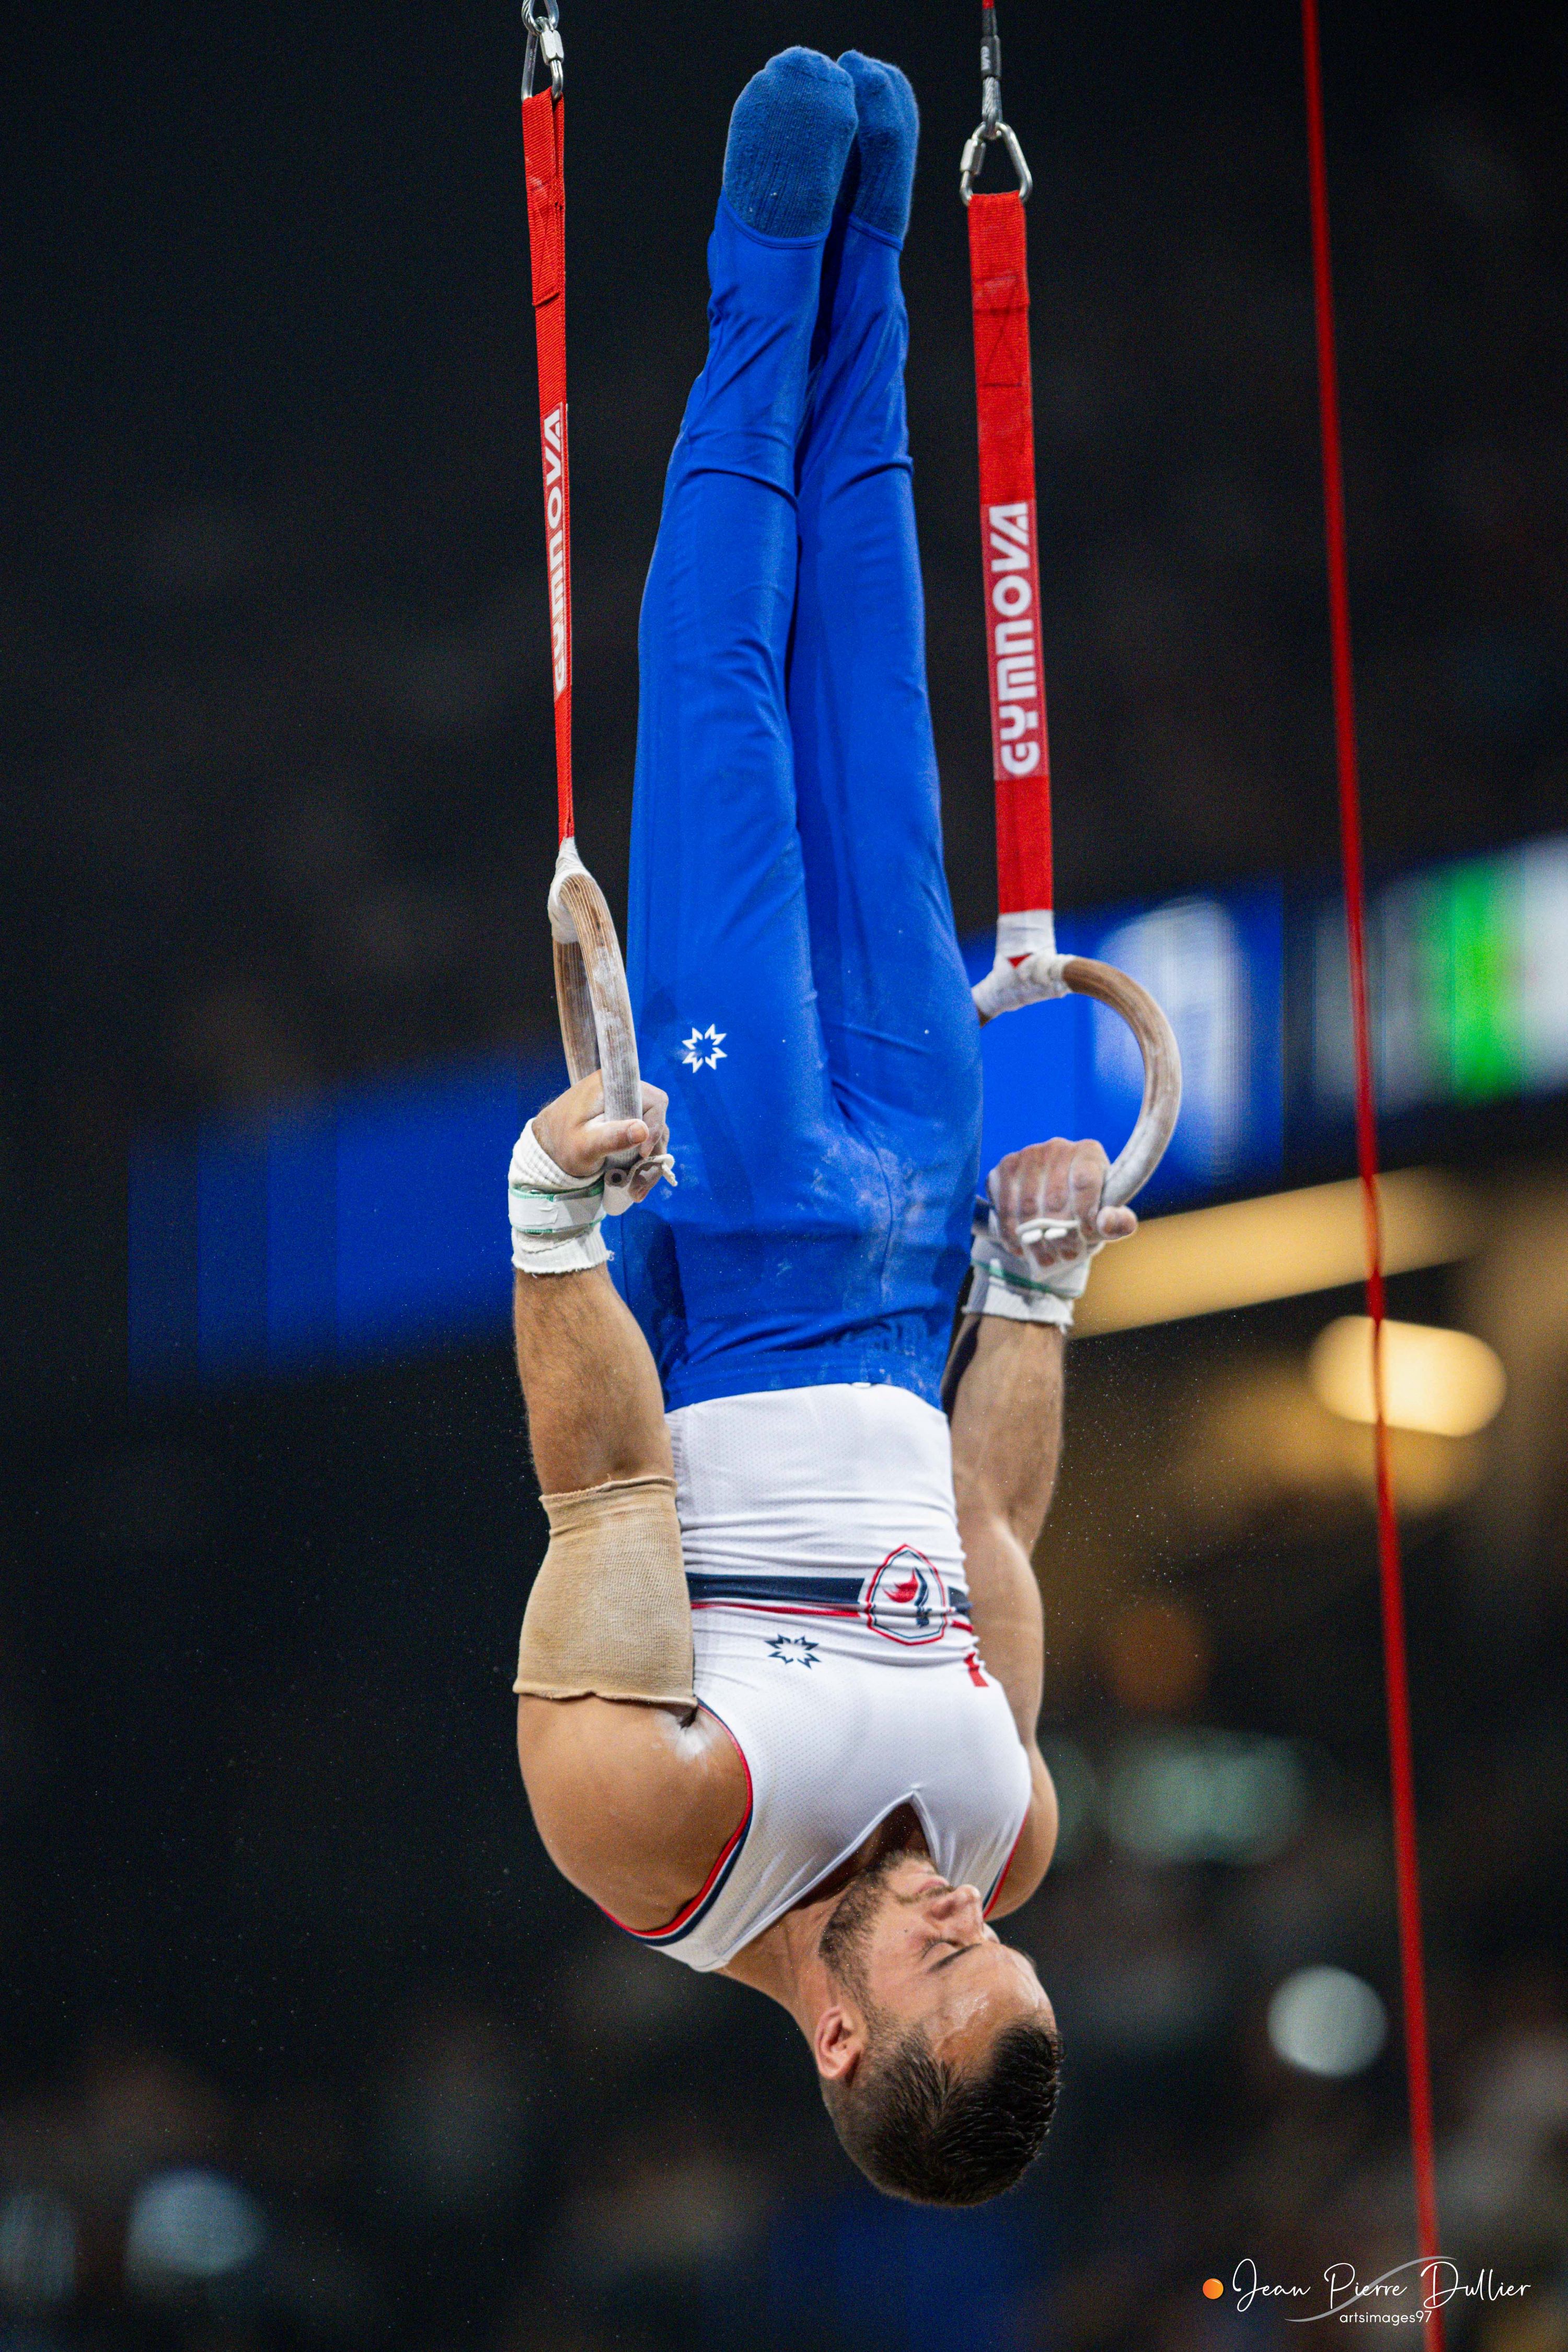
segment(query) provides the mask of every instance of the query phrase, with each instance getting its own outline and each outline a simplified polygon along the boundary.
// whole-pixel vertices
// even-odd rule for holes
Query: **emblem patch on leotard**
[[[863,1601],[868,1624],[885,1637],[910,1646],[940,1641],[947,1628],[951,1612],[944,1581],[933,1564],[907,1544],[894,1550],[871,1577]]]
[[[710,1023],[704,1031],[695,1026],[682,1045],[680,1057],[683,1064],[694,1071],[703,1068],[715,1068],[720,1061],[727,1057],[722,1049],[722,1041],[727,1033],[720,1032]]]

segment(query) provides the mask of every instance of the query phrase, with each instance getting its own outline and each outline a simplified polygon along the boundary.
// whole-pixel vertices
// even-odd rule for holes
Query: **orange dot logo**
[[[1210,2277],[1203,2283],[1203,2294],[1209,2299],[1216,2299],[1224,2294],[1224,2284],[1218,2277]]]

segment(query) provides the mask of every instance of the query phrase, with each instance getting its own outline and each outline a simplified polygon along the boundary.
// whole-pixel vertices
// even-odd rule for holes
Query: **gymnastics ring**
[[[641,1082],[635,1028],[623,960],[614,922],[602,890],[579,858],[570,835],[562,845],[548,902],[560,1027],[570,1079],[574,1085],[598,1069],[604,1073],[604,1117],[614,1121],[642,1117]],[[629,1185],[640,1161],[636,1149],[614,1156],[605,1165],[605,1205],[607,1214],[621,1214],[630,1204]]]
[[[1133,1033],[1140,1048],[1143,1068],[1143,1095],[1139,1115],[1129,1139],[1110,1168],[1102,1192],[1102,1206],[1121,1206],[1131,1201],[1153,1173],[1174,1131],[1182,1098],[1182,1076],[1179,1048],[1168,1017],[1151,993],[1129,975],[1098,960],[1070,956],[1060,959],[1060,977],[1066,991],[1092,997],[1121,1014]]]
[[[1017,971],[1018,981],[1035,985],[1030,1001],[1069,993],[1090,996],[1118,1013],[1131,1029],[1140,1049],[1143,1070],[1143,1099],[1131,1137],[1109,1169],[1101,1194],[1101,1206],[1121,1206],[1131,1201],[1152,1175],[1173,1133],[1183,1099],[1180,1052],[1169,1019],[1151,993],[1129,975],[1100,961],[1082,957],[1036,955]],[[1028,1229],[1027,1237],[1058,1239],[1067,1235],[1071,1226],[1043,1223]],[[982,1023],[997,1015],[982,1012]]]

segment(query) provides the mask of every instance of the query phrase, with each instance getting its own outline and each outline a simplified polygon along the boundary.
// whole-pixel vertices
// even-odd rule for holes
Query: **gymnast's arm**
[[[743,1815],[747,1796],[744,1766],[726,1732],[706,1712],[589,1696],[563,1700],[524,1696],[518,1700],[518,1747],[523,1779],[541,1838],[562,1874],[627,1926],[647,1931],[662,1926],[695,1894]],[[658,1375],[645,1338],[601,1265],[583,1272],[515,1276],[513,1328],[540,1491],[554,1496],[615,1482],[672,1475]],[[630,1144],[662,1150],[663,1096],[645,1088],[649,1120],[611,1129],[600,1116],[602,1091],[596,1074],[557,1099],[532,1124],[542,1149],[570,1175],[590,1176],[607,1153]]]
[[[1029,1898],[1048,1867],[1057,1835],[1057,1800],[1035,1733],[1043,1691],[1043,1611],[1030,1557],[1047,1509],[1059,1454],[1064,1335],[1053,1327],[1005,1321],[992,1316],[964,1317],[949,1369],[955,1496],[973,1623],[984,1666],[1003,1686],[1031,1769],[1032,1794],[1029,1810],[992,1916],[1003,1915]]]
[[[1043,1610],[1031,1557],[1049,1507],[1061,1450],[1065,1334],[1057,1327],[983,1314],[963,1316],[944,1380],[944,1397],[952,1425],[954,1486],[973,1622],[984,1662],[1003,1686],[1031,1768],[1031,1805],[992,1916],[1016,1909],[1032,1895],[1049,1864],[1058,1834],[1057,1795],[1036,1738],[1044,1679]],[[1059,1249],[1034,1253],[1042,1269],[1095,1242],[1126,1237],[1137,1222],[1127,1209],[1098,1210],[1107,1161],[1099,1144],[1058,1139],[1008,1157],[994,1173],[992,1187],[1005,1246],[1021,1254],[1016,1226],[1026,1213],[1051,1213],[1077,1220],[1079,1234]]]

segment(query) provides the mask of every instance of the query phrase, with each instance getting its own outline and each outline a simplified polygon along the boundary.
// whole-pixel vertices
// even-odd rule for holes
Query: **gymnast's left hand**
[[[564,1092],[534,1116],[533,1129],[540,1145],[567,1176],[585,1180],[597,1174],[611,1155],[635,1149],[643,1162],[654,1163],[668,1152],[668,1094],[644,1082],[641,1091],[643,1118],[618,1121],[605,1118],[602,1072],[595,1071]],[[642,1201],[660,1179],[661,1168],[651,1163],[639,1171],[629,1189],[633,1203]]]
[[[1127,1207],[1100,1207],[1100,1197],[1110,1163],[1100,1142],[1057,1138],[1005,1157],[991,1172],[987,1186],[997,1241],[1007,1253],[1047,1275],[1081,1267],[1107,1243],[1127,1238],[1136,1231],[1137,1218]],[[1064,1236],[1023,1238],[1019,1230],[1044,1222],[1068,1226]]]

